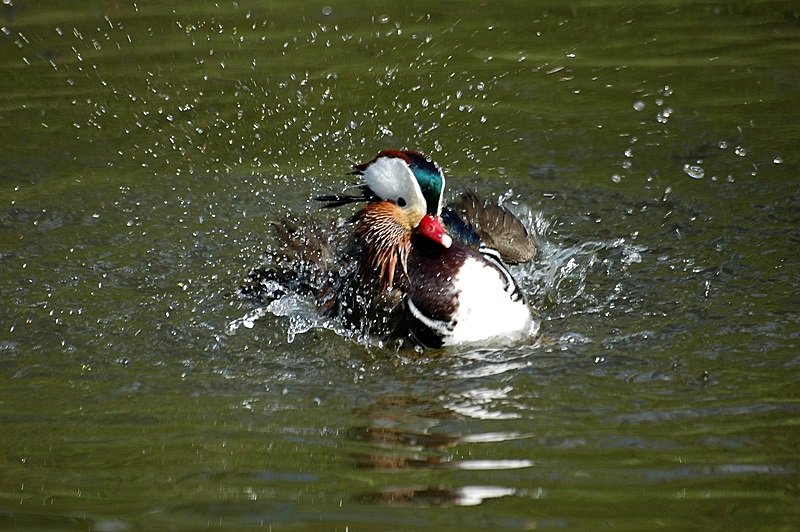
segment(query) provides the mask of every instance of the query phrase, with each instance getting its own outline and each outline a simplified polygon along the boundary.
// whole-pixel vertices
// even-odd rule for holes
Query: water
[[[800,98],[800,12],[792,2],[707,3],[655,2],[634,6],[611,3],[474,5],[414,3],[376,8],[354,2],[309,4],[241,2],[87,3],[65,9],[56,2],[4,2],[0,27],[0,146],[0,405],[0,522],[3,527],[114,530],[142,528],[627,528],[795,528],[799,522],[798,347],[798,102]],[[299,306],[266,312],[235,296],[238,284],[268,249],[266,222],[287,212],[316,212],[311,197],[351,185],[350,166],[388,147],[412,147],[430,153],[445,169],[450,190],[472,187],[511,206],[532,230],[540,250],[535,263],[513,269],[543,322],[538,337],[525,345],[472,347],[420,355],[367,346]]]

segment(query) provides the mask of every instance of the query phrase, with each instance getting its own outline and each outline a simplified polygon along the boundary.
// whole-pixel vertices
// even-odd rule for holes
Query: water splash
[[[287,293],[286,295],[272,301],[268,304],[249,311],[243,316],[229,322],[226,331],[230,335],[236,334],[241,327],[248,329],[254,328],[257,321],[265,317],[274,316],[288,318],[289,322],[286,331],[287,342],[292,344],[298,335],[304,334],[314,329],[330,330],[343,337],[356,337],[359,343],[366,342],[353,330],[346,327],[336,320],[321,316],[311,298],[294,293]],[[281,291],[288,292],[289,288],[281,287]]]
[[[599,287],[606,284],[593,282],[597,276],[618,276],[632,266],[642,262],[642,255],[648,248],[631,242],[625,238],[615,238],[607,241],[597,240],[567,244],[552,237],[552,222],[541,212],[536,212],[529,206],[511,199],[509,195],[504,195],[500,201],[519,218],[531,234],[537,249],[536,259],[528,264],[513,266],[511,270],[533,309],[538,310],[551,306],[573,306],[573,312],[600,312],[625,294],[618,293],[618,287],[601,292]],[[257,320],[269,315],[289,318],[286,332],[288,342],[293,342],[297,336],[315,329],[329,330],[344,338],[354,338],[360,344],[387,347],[383,342],[369,333],[375,324],[365,323],[358,327],[350,327],[339,319],[321,316],[313,298],[294,292],[291,287],[275,284],[275,286],[265,286],[267,292],[277,294],[275,298],[267,296],[267,305],[232,321],[228,327],[229,334],[233,334],[241,327],[252,328]],[[466,373],[473,377],[482,372],[494,373],[520,369],[525,362],[504,360],[495,367],[465,368]],[[534,319],[529,338],[534,338],[538,335],[541,323],[540,319]],[[485,352],[480,358],[485,359]]]
[[[647,252],[648,248],[621,237],[608,240],[592,240],[570,244],[558,241],[552,234],[552,221],[546,218],[543,212],[523,211],[515,212],[531,231],[537,250],[536,259],[531,263],[514,267],[512,271],[534,307],[578,305],[581,312],[596,312],[610,305],[619,295],[612,291],[601,293],[594,291],[597,284],[591,281],[599,275],[605,277],[618,277],[633,265],[641,263],[643,253]]]
[[[291,294],[271,302],[266,309],[276,316],[289,317],[289,325],[287,329],[287,342],[293,342],[297,335],[303,334],[313,329],[326,329],[331,330],[342,336],[352,336],[352,332],[333,319],[324,317],[319,314],[313,300],[295,294]]]
[[[690,177],[694,179],[703,179],[705,176],[705,172],[702,165],[702,161],[699,161],[695,164],[684,164],[683,171]]]

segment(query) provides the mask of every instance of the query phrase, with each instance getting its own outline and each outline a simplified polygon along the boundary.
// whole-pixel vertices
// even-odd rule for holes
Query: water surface
[[[0,27],[0,297],[0,523],[5,528],[383,528],[790,528],[798,524],[800,433],[799,273],[800,13],[793,2],[650,2],[633,6],[613,2],[476,4],[407,2],[401,6],[280,2],[84,2],[79,6],[42,2],[4,2]],[[317,212],[311,197],[353,184],[350,167],[389,146],[427,151],[444,167],[451,191],[471,187],[510,206],[533,231],[540,251],[534,263],[513,270],[543,322],[539,336],[522,346],[474,346],[419,355],[364,345],[298,308],[275,316],[236,296],[238,284],[269,248],[267,221],[290,212]]]

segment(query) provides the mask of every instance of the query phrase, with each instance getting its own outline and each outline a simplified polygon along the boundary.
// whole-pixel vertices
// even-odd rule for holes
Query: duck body
[[[408,278],[413,279],[405,293],[404,304],[410,315],[410,332],[418,340],[428,346],[434,347],[478,342],[492,338],[516,339],[531,331],[532,317],[524,296],[509,272],[500,262],[457,241],[448,248],[434,247],[423,241],[414,245],[416,239],[412,239],[412,251],[408,259]]]

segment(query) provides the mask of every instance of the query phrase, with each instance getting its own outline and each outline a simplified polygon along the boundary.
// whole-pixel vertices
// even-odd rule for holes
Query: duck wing
[[[244,284],[239,288],[242,294],[266,303],[279,298],[289,292],[293,292],[304,295],[313,295],[319,301],[323,293],[329,291],[329,285],[339,281],[340,272],[345,270],[348,262],[354,260],[355,246],[344,229],[333,223],[323,223],[309,217],[289,216],[281,219],[268,221],[272,234],[271,243],[264,251],[266,262],[264,266],[252,270]]]
[[[532,260],[535,254],[535,247],[531,236],[522,222],[510,211],[506,207],[483,200],[474,191],[468,190],[461,194],[455,201],[448,205],[443,213],[443,217],[446,222],[450,215],[445,215],[447,209],[455,213],[462,223],[453,225],[458,228],[456,234],[465,234],[469,239],[471,234],[476,235],[484,245],[497,251],[504,262],[511,264],[523,263]],[[466,244],[472,244],[467,239]]]

